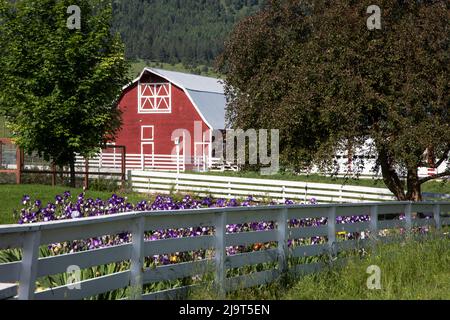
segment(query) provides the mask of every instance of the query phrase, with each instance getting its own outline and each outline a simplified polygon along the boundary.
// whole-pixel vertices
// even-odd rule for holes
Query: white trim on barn
[[[171,82],[169,81],[166,83],[147,83],[138,81],[138,114],[163,113],[172,113],[172,107]]]
[[[141,141],[154,141],[154,133],[155,135],[154,125],[142,125],[141,128]],[[147,128],[151,128],[151,138],[145,138],[144,135],[144,129],[149,129]]]

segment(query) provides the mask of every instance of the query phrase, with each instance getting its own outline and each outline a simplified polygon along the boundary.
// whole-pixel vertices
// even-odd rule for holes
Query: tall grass
[[[357,300],[380,299],[380,300],[399,299],[413,300],[418,299],[450,299],[450,237],[435,234],[413,238],[409,237],[400,242],[388,244],[378,244],[372,249],[361,255],[360,253],[350,256],[341,267],[329,267],[320,272],[300,277],[288,275],[270,284],[228,293],[225,299],[236,300],[327,300],[331,299],[338,300],[342,299]],[[195,300],[212,300],[221,298],[212,286],[192,290],[189,298]],[[367,284],[368,277],[367,268],[373,265],[378,266],[381,271],[381,289],[368,289]]]
[[[425,238],[409,239],[400,243],[379,245],[366,257],[362,259],[352,257],[342,269],[331,269],[320,273],[309,275],[296,282],[292,288],[285,293],[284,298],[289,299],[450,299],[450,239],[431,236]],[[372,265],[378,266],[381,271],[381,289],[368,290],[366,282],[369,276],[366,269]]]

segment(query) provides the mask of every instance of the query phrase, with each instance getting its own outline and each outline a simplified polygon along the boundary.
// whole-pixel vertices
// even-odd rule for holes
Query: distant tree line
[[[164,62],[173,64],[180,63],[187,65],[210,65],[223,49],[223,42],[236,23],[244,17],[257,12],[263,5],[266,0],[115,0],[113,4],[114,15],[113,28],[121,34],[126,47],[126,57],[131,60],[139,59]]]

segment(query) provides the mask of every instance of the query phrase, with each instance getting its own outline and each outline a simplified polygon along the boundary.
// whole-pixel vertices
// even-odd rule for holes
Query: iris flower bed
[[[198,199],[188,195],[176,200],[172,197],[159,195],[153,200],[143,200],[134,204],[129,202],[128,199],[114,194],[107,200],[87,198],[84,193],[74,196],[69,192],[65,192],[55,197],[55,201],[45,205],[39,200],[34,200],[25,194],[22,200],[22,209],[16,215],[19,224],[30,224],[34,223],[67,220],[110,215],[136,211],[145,212],[172,210],[188,210],[206,208],[249,207],[280,204],[274,201],[266,203],[257,202],[251,195],[242,201],[235,199],[214,199],[209,197]],[[65,254],[98,249],[128,243],[132,240],[129,232],[113,235],[108,235],[87,239],[50,244],[45,250],[44,256]],[[153,267],[197,260],[201,260],[212,257],[213,250],[200,250],[192,252],[183,252],[147,257],[145,261],[145,267]],[[147,231],[144,236],[146,241],[154,241],[173,238],[194,237],[214,234],[214,227],[209,226],[185,228]],[[234,233],[271,230],[276,228],[276,221],[256,221],[242,224],[231,224],[226,227],[228,233]],[[268,243],[258,243],[246,246],[226,247],[227,255],[263,250],[277,247],[276,241]],[[289,221],[289,228],[314,227],[327,225],[327,217],[294,219]],[[313,245],[327,242],[327,237],[310,237],[312,238],[292,239],[287,244],[292,248],[303,245]],[[347,224],[370,221],[370,217],[366,215],[356,215],[354,216],[336,217],[336,224]],[[347,232],[339,232],[337,236],[338,241],[354,239],[365,239],[369,233]],[[114,272],[121,271],[129,267],[128,261],[115,263],[110,266]],[[50,284],[42,284],[42,289],[65,283],[64,281],[58,281],[53,277],[48,277]],[[285,200],[285,205],[306,204],[290,200]],[[316,199],[311,198],[306,205],[317,205]],[[107,271],[98,272],[99,268],[95,268],[95,276]],[[398,219],[404,219],[403,215]],[[152,289],[162,288],[156,287]]]
[[[251,195],[244,201],[206,198],[200,199],[195,199],[188,195],[177,201],[172,197],[159,195],[152,201],[143,200],[135,204],[128,202],[126,197],[121,197],[114,194],[107,200],[86,198],[84,193],[79,194],[75,199],[69,192],[65,192],[61,195],[56,195],[54,203],[44,204],[39,200],[33,200],[26,194],[22,200],[22,207],[18,219],[18,224],[27,224],[32,223],[76,219],[138,211],[185,210],[190,209],[236,207],[243,207],[280,204],[273,201],[265,204],[258,203]],[[107,235],[84,240],[78,240],[48,245],[53,254],[60,254],[77,252],[102,248],[131,242],[131,235],[127,233],[113,235]],[[145,241],[152,241],[172,238],[193,237],[214,234],[214,227],[192,227],[186,228],[149,231],[145,233]],[[204,250],[193,253],[178,253],[171,255],[154,256],[151,264],[162,265],[196,259],[203,259],[208,254]],[[277,228],[274,220],[248,223],[227,225],[227,233],[234,233],[271,230]],[[240,253],[266,249],[276,246],[276,243],[259,243],[249,246],[227,247],[227,254],[232,255]],[[327,225],[327,217],[317,218],[295,219],[289,221],[290,228]],[[326,242],[326,237],[313,237],[306,239],[288,240],[289,247],[305,244],[317,244]],[[369,220],[369,216],[354,216],[350,217],[337,217],[337,223],[352,223]],[[359,238],[361,233],[340,233],[341,238],[350,239]],[[289,200],[285,200],[286,205],[304,204]],[[307,204],[312,205],[318,204],[315,198],[311,198]]]

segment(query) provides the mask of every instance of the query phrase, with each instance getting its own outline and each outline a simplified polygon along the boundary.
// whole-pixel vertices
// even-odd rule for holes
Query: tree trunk
[[[422,201],[421,186],[421,182],[420,184],[418,173],[418,169],[416,168],[411,168],[413,169],[408,169],[407,180],[407,192],[406,196],[407,200],[418,202],[418,201]]]
[[[70,187],[74,188],[76,187],[76,183],[75,166],[75,159],[72,159],[70,162]]]
[[[385,184],[388,188],[396,197],[399,201],[403,201],[407,200],[404,190],[404,184],[399,178],[397,173],[393,167],[392,162],[389,156],[385,150],[379,150],[379,161],[381,166],[383,179]]]

